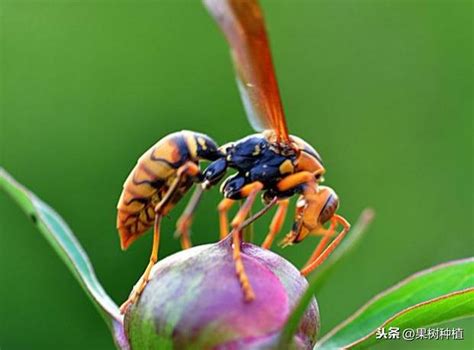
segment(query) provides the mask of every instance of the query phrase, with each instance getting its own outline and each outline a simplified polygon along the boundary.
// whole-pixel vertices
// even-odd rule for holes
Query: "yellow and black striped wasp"
[[[118,205],[117,227],[120,234],[122,248],[126,249],[133,241],[153,226],[154,236],[150,261],[144,273],[127,300],[122,306],[122,312],[138,298],[146,284],[152,267],[157,260],[161,218],[166,215],[193,185],[197,184],[195,192],[176,226],[184,249],[190,247],[189,232],[192,216],[203,191],[219,183],[230,168],[237,172],[224,181],[221,188],[224,198],[218,206],[221,239],[229,235],[229,226],[231,230],[236,273],[241,284],[245,301],[252,301],[255,297],[241,258],[242,229],[259,192],[267,206],[264,211],[274,204],[278,206],[262,247],[269,249],[285,219],[290,197],[299,195],[296,206],[295,220],[291,232],[287,234],[282,243],[288,245],[299,242],[309,235],[322,235],[321,240],[301,272],[305,275],[315,269],[333,251],[351,227],[344,218],[335,214],[340,200],[331,188],[319,185],[325,172],[321,158],[315,149],[302,139],[289,134],[280,97],[262,12],[256,0],[204,0],[205,5],[224,34],[230,47],[239,89],[247,116],[252,126],[258,133],[220,147],[207,135],[190,131],[182,131],[166,136],[148,150],[140,159],[126,180]],[[228,212],[234,203],[239,200],[245,201],[229,225]],[[202,172],[199,164],[201,160],[211,161],[210,165]],[[339,224],[343,230],[338,231]]]

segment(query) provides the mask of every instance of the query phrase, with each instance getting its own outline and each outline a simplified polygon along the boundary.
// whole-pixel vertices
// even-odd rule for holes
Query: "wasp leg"
[[[236,201],[228,198],[224,198],[219,204],[218,206],[219,218],[220,234],[220,238],[221,240],[227,236],[229,232],[228,229],[229,225],[228,218],[228,212],[235,202]]]
[[[315,185],[317,185],[316,176],[315,174],[307,171],[302,171],[288,176],[279,181],[276,185],[276,189],[281,192],[289,191],[297,188],[301,186],[304,196],[307,201],[313,200],[315,189]],[[297,234],[292,230],[280,243],[281,247],[285,247],[294,243],[297,238]],[[294,226],[301,224],[296,219]]]
[[[258,193],[263,189],[263,184],[257,181],[246,185],[240,190],[240,196],[246,199],[244,203],[239,210],[234,218],[231,223],[232,228],[240,230],[240,227],[244,222],[250,212],[250,211]]]
[[[320,256],[324,249],[330,241],[333,236],[338,232],[336,231],[337,225],[337,221],[335,220],[331,220],[331,224],[329,228],[327,229],[322,228],[317,231],[313,233],[310,234],[313,235],[322,235],[321,239],[310,257],[305,264],[303,268],[303,269],[307,267],[309,265],[316,259]]]
[[[278,201],[278,197],[274,197],[272,200],[256,213],[251,216],[248,218],[240,225],[239,230],[241,230],[250,225],[258,219],[267,213]]]
[[[141,294],[148,282],[152,268],[158,260],[158,255],[160,235],[160,225],[162,216],[168,212],[170,208],[168,207],[174,195],[178,189],[184,175],[197,176],[199,173],[199,167],[195,164],[191,162],[187,162],[177,170],[177,175],[163,198],[155,207],[155,214],[154,229],[152,250],[148,264],[144,272],[139,281],[135,286],[130,296],[120,307],[120,313],[125,313],[129,306],[137,301],[138,298]]]
[[[244,268],[241,256],[241,251],[240,247],[241,243],[240,236],[240,232],[236,230],[232,231],[233,245],[233,259],[235,263],[235,270],[243,291],[245,301],[251,301],[255,299],[255,295],[251,286]]]
[[[130,296],[120,307],[120,311],[123,315],[130,305],[136,302],[136,301],[142,292],[148,281],[149,276],[153,265],[157,262],[159,245],[160,233],[160,229],[161,215],[157,214],[155,217],[154,228],[153,241],[152,250],[149,262],[147,266],[145,271],[134,288]]]
[[[338,215],[333,215],[333,219],[343,226],[342,231],[338,235],[324,250],[319,256],[308,265],[306,266],[300,271],[302,275],[306,276],[324,262],[326,259],[334,250],[340,243],[350,229],[350,224],[342,217]]]
[[[232,221],[231,226],[232,226],[233,250],[233,257],[235,264],[235,269],[243,291],[245,301],[251,301],[255,299],[255,295],[249,281],[243,265],[241,254],[241,227],[249,213],[258,193],[263,188],[263,184],[259,182],[254,182],[243,187],[240,191],[241,196],[246,199],[244,203]]]
[[[197,186],[194,192],[185,209],[178,220],[176,226],[176,231],[175,236],[180,238],[182,249],[189,249],[192,245],[190,238],[190,229],[194,213],[199,203],[203,193],[203,189],[201,186]]]
[[[289,175],[281,180],[276,184],[276,188],[280,191],[284,192],[293,189],[293,188],[303,184],[311,184],[316,182],[316,174],[306,171],[303,171],[290,175]]]
[[[289,199],[285,199],[278,202],[278,207],[276,212],[269,227],[269,231],[261,247],[265,249],[270,249],[275,237],[280,231],[283,224],[286,216],[289,203]]]

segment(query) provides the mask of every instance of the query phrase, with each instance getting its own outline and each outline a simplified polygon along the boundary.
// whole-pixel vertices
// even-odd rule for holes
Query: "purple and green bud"
[[[230,238],[217,243],[199,246],[180,252],[160,261],[154,266],[150,280],[137,303],[129,308],[125,316],[125,328],[132,349],[273,349],[278,342],[280,333],[291,311],[307,287],[307,281],[291,263],[272,252],[248,243],[242,244],[242,254],[243,262],[256,296],[255,301],[245,303],[239,282],[236,277]],[[313,349],[319,329],[319,313],[316,300],[313,298],[301,321],[293,340],[293,349]]]

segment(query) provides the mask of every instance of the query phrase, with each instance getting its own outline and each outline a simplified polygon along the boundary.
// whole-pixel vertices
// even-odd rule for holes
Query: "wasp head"
[[[285,238],[282,243],[284,246],[300,242],[306,238],[310,233],[315,232],[319,229],[333,217],[339,206],[339,200],[337,195],[334,190],[328,187],[315,185],[305,190],[303,193],[298,199],[296,206],[295,220],[291,231]]]

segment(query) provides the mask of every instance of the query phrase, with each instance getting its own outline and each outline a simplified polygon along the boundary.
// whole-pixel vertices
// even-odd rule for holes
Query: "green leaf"
[[[411,276],[373,298],[353,315],[330,332],[317,343],[315,349],[330,349],[351,347],[366,348],[376,343],[375,334],[378,327],[418,328],[449,321],[459,318],[474,316],[474,300],[473,296],[474,276],[474,258],[468,258],[439,265],[417,273]]]
[[[66,223],[54,210],[14,179],[2,168],[0,168],[0,189],[5,191],[21,208],[33,222],[40,232],[41,232],[73,274],[104,318],[114,337],[115,342],[120,349],[128,349],[128,344],[123,331],[123,318],[117,306],[107,294],[98,280],[95,274],[91,264],[85,252]]]
[[[365,209],[362,213],[354,226],[349,232],[347,238],[343,241],[332,255],[323,263],[322,267],[328,265],[321,275],[316,271],[312,274],[308,280],[309,284],[307,289],[298,302],[288,319],[281,333],[278,349],[287,349],[297,329],[301,319],[304,313],[312,299],[320,283],[321,276],[327,276],[329,270],[342,260],[345,254],[350,253],[361,239],[374,217],[374,213],[372,209]]]
[[[424,327],[449,321],[474,315],[474,288],[470,288],[462,291],[455,292],[418,304],[403,311],[391,318],[382,325],[385,329],[392,327],[398,327],[400,330],[409,329],[415,330],[417,328]],[[356,341],[347,347],[353,349],[363,349],[373,345],[377,342],[375,330],[368,335]]]

